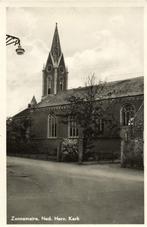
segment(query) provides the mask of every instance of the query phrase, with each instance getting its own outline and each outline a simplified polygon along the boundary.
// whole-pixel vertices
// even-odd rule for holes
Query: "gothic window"
[[[126,126],[128,126],[133,119],[134,118],[135,110],[134,106],[130,104],[127,104],[123,106],[121,110],[121,114],[120,118],[121,122],[121,125]]]
[[[69,117],[68,120],[68,137],[77,138],[79,134],[79,132],[77,124],[73,116],[71,117]]]
[[[100,134],[98,133],[103,133],[104,129],[104,121],[101,117],[99,120],[98,118],[96,122],[97,126],[97,133]]]
[[[63,84],[63,79],[60,79],[60,84],[59,82],[60,90],[63,91],[63,86],[64,82]]]
[[[51,78],[48,78],[47,83],[47,90],[48,94],[51,94]]]
[[[103,132],[104,128],[104,123],[103,119],[99,119],[99,132]]]
[[[49,138],[53,138],[57,137],[57,120],[55,116],[49,115],[48,118],[48,136]]]

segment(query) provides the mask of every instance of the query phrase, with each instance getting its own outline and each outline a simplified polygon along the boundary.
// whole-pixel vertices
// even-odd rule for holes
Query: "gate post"
[[[57,162],[60,162],[61,160],[61,153],[62,141],[60,141],[58,146],[57,149]]]
[[[79,150],[78,155],[78,163],[81,164],[83,160],[83,139],[81,138],[79,138],[78,147],[78,152]]]

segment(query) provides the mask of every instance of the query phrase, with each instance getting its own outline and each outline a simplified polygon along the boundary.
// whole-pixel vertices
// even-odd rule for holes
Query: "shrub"
[[[62,143],[62,149],[61,147],[62,157],[62,161],[78,161],[78,143],[76,139],[64,139]]]

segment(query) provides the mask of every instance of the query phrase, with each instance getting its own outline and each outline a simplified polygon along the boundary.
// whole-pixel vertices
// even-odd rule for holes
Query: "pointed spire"
[[[54,61],[54,62],[58,63],[58,61],[62,53],[61,50],[60,41],[58,31],[57,22],[56,24],[55,30],[54,34],[51,48],[51,52],[50,53],[52,54]]]
[[[28,108],[35,107],[33,106],[37,105],[37,102],[35,97],[34,95],[31,101],[28,105]]]
[[[33,97],[30,104],[34,105],[38,104],[37,103],[35,96],[33,96]]]

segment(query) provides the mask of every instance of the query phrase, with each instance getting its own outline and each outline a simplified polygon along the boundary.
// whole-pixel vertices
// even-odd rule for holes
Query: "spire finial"
[[[28,108],[31,108],[36,106],[37,104],[37,102],[35,96],[33,94],[33,97],[31,101],[28,105]]]
[[[58,24],[56,21],[56,28]]]

